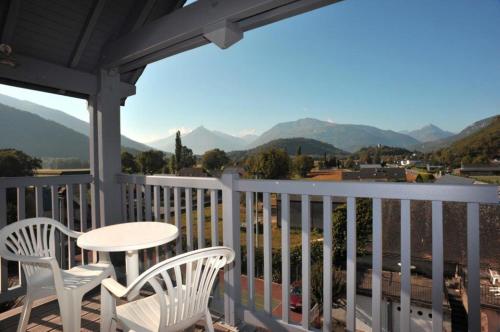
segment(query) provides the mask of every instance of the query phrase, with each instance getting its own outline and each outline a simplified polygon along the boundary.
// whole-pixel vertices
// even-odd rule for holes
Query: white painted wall
[[[371,331],[371,297],[360,295],[356,295],[356,329],[362,331]],[[431,309],[425,308],[419,306],[411,305],[411,311],[410,315],[411,323],[411,332],[423,332],[432,331],[432,322]],[[382,331],[388,331],[388,318],[389,310],[391,310],[392,322],[392,331],[399,331],[400,313],[398,309],[399,303],[393,301],[391,305],[383,298],[382,303],[383,308],[382,313]],[[448,330],[447,327],[448,324],[444,323],[444,331]]]

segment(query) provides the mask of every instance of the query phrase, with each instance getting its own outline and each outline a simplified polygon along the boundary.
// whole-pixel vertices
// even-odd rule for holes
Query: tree
[[[194,155],[192,150],[187,147],[182,145],[182,143],[180,131],[177,131],[175,141],[175,152],[174,159],[170,159],[175,162],[175,167],[170,169],[178,173],[182,168],[191,167],[196,164],[196,159]]]
[[[300,156],[295,157],[293,161],[293,168],[295,173],[301,177],[305,177],[314,166],[314,161],[312,157],[303,155],[298,155]]]
[[[297,148],[296,155],[297,156],[303,155],[302,154],[301,146],[300,144]]]
[[[28,176],[32,176],[35,169],[41,168],[41,160],[37,158],[32,157],[19,150],[13,149],[0,149],[0,177],[11,177]]]
[[[290,158],[284,149],[271,148],[270,149],[259,152],[250,156],[245,162],[245,169],[251,174],[260,178],[267,179],[283,179],[289,177],[290,169]]]
[[[202,167],[210,172],[216,171],[220,171],[223,167],[229,163],[229,159],[225,151],[218,149],[214,149],[212,150],[206,151],[202,157]]]
[[[140,153],[137,157],[137,161],[143,174],[151,174],[164,172],[163,171],[166,164],[164,153],[162,151],[154,150],[149,150]]]
[[[33,176],[35,170],[41,167],[41,160],[30,156],[19,150],[13,149],[0,149],[0,177],[10,177]],[[7,222],[12,222],[17,220],[17,209],[16,188],[8,188],[6,191],[7,217]]]
[[[192,150],[185,146],[182,146],[181,160],[180,165],[181,169],[184,168],[192,167],[192,166],[196,165],[196,158],[194,155]]]
[[[344,164],[344,168],[351,169],[353,168],[355,164],[354,165],[354,161],[352,157],[349,157],[345,162]]]
[[[366,251],[366,247],[370,240],[372,232],[372,203],[370,199],[356,199],[356,217],[357,253],[361,254]],[[347,254],[346,244],[347,238],[347,207],[345,204],[336,208],[333,213],[333,228],[332,232],[333,238],[333,256],[336,262],[340,263],[345,262]]]
[[[139,171],[139,167],[136,161],[134,156],[130,153],[125,151],[121,153],[121,157],[122,171],[124,173],[132,174],[140,172]]]
[[[324,285],[323,276],[323,262],[320,260],[318,260],[312,264],[311,269],[311,291],[312,299],[315,303],[319,304],[323,304]],[[337,267],[333,267],[331,271],[332,297],[334,299],[340,299],[344,294],[345,284],[345,280],[342,273],[341,269]]]
[[[175,157],[176,165],[175,170],[178,171],[182,168],[181,164],[182,160],[182,156],[183,148],[181,139],[181,135],[180,131],[178,131],[176,132],[175,143]]]

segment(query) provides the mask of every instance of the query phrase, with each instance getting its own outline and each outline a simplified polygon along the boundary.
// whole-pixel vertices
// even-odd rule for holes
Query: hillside
[[[55,158],[77,158],[83,161],[89,161],[89,141],[88,137],[74,130],[61,125],[53,121],[47,120],[37,115],[0,104],[0,149],[9,148],[13,148],[21,150],[31,156],[35,157],[52,159]],[[127,151],[136,155],[139,151],[129,147],[121,147]]]
[[[47,120],[39,116],[25,112],[0,104],[0,148],[14,148],[20,150],[34,157],[77,158],[87,161],[89,157],[88,137],[53,121]]]
[[[413,146],[410,148],[412,149],[427,153],[448,147],[455,142],[467,137],[468,136],[475,133],[488,126],[498,115],[490,117],[475,122],[464,129],[458,133],[458,134],[441,139],[424,143],[420,143]]]
[[[491,117],[488,125],[454,142],[447,148],[440,150],[437,154],[448,156],[452,159],[451,162],[458,163],[461,161],[468,160],[468,163],[483,163],[500,156],[500,116]]]
[[[419,143],[417,140],[409,136],[389,130],[382,130],[375,127],[363,125],[342,124],[332,123],[310,118],[306,118],[295,121],[280,123],[265,132],[256,140],[250,146],[255,147],[261,145],[276,139],[283,138],[304,137],[328,143],[340,149],[351,152],[355,151],[366,146],[383,145],[401,147],[408,147]]]
[[[272,148],[277,148],[285,150],[290,156],[295,155],[299,146],[301,147],[301,153],[304,155],[309,155],[319,157],[325,154],[332,156],[345,156],[350,153],[337,148],[330,144],[312,139],[302,138],[287,138],[285,139],[278,139],[248,150],[242,151],[233,151],[228,154],[231,159],[237,161],[242,160],[254,153]]]
[[[88,136],[89,134],[89,125],[88,123],[61,111],[43,106],[38,104],[23,100],[21,100],[0,94],[0,103],[18,110],[25,111],[39,116],[47,120],[53,121],[65,127],[70,128],[79,133]],[[145,151],[151,149],[144,144],[134,141],[127,137],[122,135],[121,140],[122,146],[140,151]]]
[[[399,132],[412,137],[421,142],[428,142],[446,138],[454,135],[454,133],[444,130],[432,124],[423,127],[419,129],[411,131],[403,131]]]
[[[202,126],[200,126],[189,133],[181,136],[182,144],[192,149],[195,154],[202,154],[206,151],[216,148],[226,151],[239,150],[246,148],[247,144],[247,140],[220,132],[210,130]],[[168,152],[173,152],[175,149],[175,135],[172,135],[166,138],[150,142],[149,145],[157,149]]]
[[[352,154],[353,157],[359,157],[359,156],[368,154],[371,155],[375,155],[377,154],[381,156],[409,156],[413,153],[412,152],[406,149],[397,147],[382,146],[380,147],[366,147],[359,150]]]

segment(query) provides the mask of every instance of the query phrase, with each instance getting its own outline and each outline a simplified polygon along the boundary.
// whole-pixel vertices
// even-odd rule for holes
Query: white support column
[[[116,175],[121,172],[121,147],[120,124],[120,103],[121,99],[120,84],[120,76],[117,70],[113,69],[109,70],[101,70],[99,74],[98,83],[99,87],[95,103],[97,126],[97,156],[98,160],[91,165],[97,172],[99,196],[100,218],[101,226],[118,223],[124,221],[121,209],[121,189],[116,180]]]
[[[90,96],[88,100],[88,104],[87,108],[89,113],[89,155],[90,173],[93,178],[90,187],[91,213],[91,228],[94,229],[100,227],[99,180],[98,147],[97,118],[97,100],[96,96]],[[58,213],[57,202],[57,197],[56,190],[52,187],[52,206],[53,218],[55,218],[53,213]],[[97,252],[93,251],[92,254],[92,259],[94,263],[97,262]]]
[[[239,175],[235,170],[227,169],[224,173],[221,178],[223,185],[222,193],[223,203],[223,244],[232,248],[235,252],[235,258],[234,263],[230,266],[226,266],[224,270],[224,307],[226,324],[227,323],[235,327],[238,321],[238,315],[237,311],[241,301],[241,284],[240,233],[240,193],[234,190],[235,182],[239,179]]]

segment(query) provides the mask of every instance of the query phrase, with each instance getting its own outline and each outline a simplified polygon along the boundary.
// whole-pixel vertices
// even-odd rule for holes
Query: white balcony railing
[[[163,190],[164,202],[169,202],[169,195],[173,191],[175,224],[179,227],[183,226],[181,218],[183,207],[185,211],[185,241],[187,250],[193,249],[193,190],[196,191],[198,246],[204,246],[205,197],[209,192],[211,199],[210,209],[211,215],[212,243],[218,243],[218,192],[222,191],[222,213],[223,243],[234,248],[240,256],[240,221],[246,222],[246,244],[254,243],[253,223],[254,193],[262,194],[264,274],[264,311],[255,310],[255,253],[253,245],[248,245],[246,250],[248,299],[241,300],[241,270],[240,261],[231,269],[225,271],[225,319],[232,325],[239,319],[254,325],[270,328],[278,325],[290,330],[310,330],[311,286],[311,221],[310,198],[319,196],[323,199],[323,265],[324,279],[323,308],[332,308],[331,278],[332,262],[332,197],[344,197],[347,203],[347,298],[346,326],[349,331],[355,331],[356,316],[356,199],[369,198],[373,203],[372,274],[372,326],[374,331],[381,331],[382,299],[382,199],[400,200],[401,224],[400,238],[401,246],[401,268],[400,331],[410,331],[411,275],[411,246],[410,203],[415,200],[432,202],[432,325],[434,331],[441,331],[443,324],[444,273],[443,234],[443,202],[458,202],[467,204],[468,317],[470,331],[480,329],[479,204],[498,204],[497,186],[473,186],[391,183],[330,182],[257,180],[244,180],[233,174],[224,174],[220,179],[210,178],[186,178],[166,176],[136,176],[120,175],[118,181],[123,184],[124,210],[131,220],[151,217],[151,209],[156,219],[160,214],[160,191]],[[300,326],[291,324],[289,314],[290,256],[290,195],[299,195],[301,199],[302,287],[302,321]],[[272,268],[271,195],[280,195],[281,212],[282,312],[280,319],[272,317]],[[331,331],[332,319],[331,311],[324,311],[323,331]],[[170,219],[169,204],[164,204],[166,222]],[[136,207],[144,204],[145,216]],[[136,192],[144,192],[144,203],[141,198]],[[240,220],[240,207],[242,209],[245,220]],[[177,246],[178,252],[182,250],[180,242]],[[184,191],[184,205],[181,197]]]
[[[226,322],[233,325],[241,321],[258,326],[301,331],[311,329],[311,199],[323,201],[322,225],[323,229],[323,308],[332,308],[331,272],[333,267],[332,256],[332,200],[340,197],[347,203],[346,329],[354,332],[356,323],[356,278],[357,260],[356,227],[356,201],[361,198],[371,198],[373,215],[372,254],[372,331],[382,331],[382,200],[400,200],[401,283],[400,302],[400,331],[410,331],[411,275],[411,248],[410,205],[412,201],[432,201],[432,326],[435,331],[442,331],[443,319],[444,278],[443,229],[443,202],[458,202],[467,204],[467,285],[469,330],[480,330],[479,204],[498,204],[497,186],[478,185],[470,186],[387,183],[334,182],[255,180],[240,179],[237,174],[226,173],[220,178],[200,178],[165,176],[118,175],[117,180],[122,186],[122,217],[128,221],[153,220],[173,223],[183,231],[175,246],[176,253],[219,243],[232,247],[236,251],[237,257],[241,257],[240,223],[246,225],[245,243],[255,243],[254,222],[254,195],[258,192],[262,199],[263,241],[263,310],[258,309],[254,274],[256,253],[253,244],[246,247],[247,277],[245,281],[249,293],[242,298],[241,285],[241,260],[237,259],[234,266],[224,271],[224,313]],[[26,217],[23,206],[25,187],[35,191],[35,215],[44,212],[40,208],[44,188],[50,189],[51,215],[59,220],[57,194],[62,184],[69,202],[74,186],[80,187],[79,201],[87,199],[86,193],[91,182],[91,176],[64,176],[47,178],[0,179],[0,227],[6,224],[7,217],[6,196],[9,188],[17,189],[17,219]],[[302,298],[302,312],[300,326],[292,323],[289,311],[290,255],[291,197],[300,197],[301,213],[300,223],[302,255],[301,266]],[[273,316],[272,293],[273,254],[272,231],[273,205],[279,205],[281,229],[281,256],[282,312],[280,317]],[[162,258],[164,252],[159,248],[145,254],[145,265],[154,263]],[[333,319],[330,310],[323,310],[323,331],[331,331]],[[96,227],[94,218],[87,219],[87,208],[80,210],[80,220],[90,220],[80,227]],[[7,271],[2,264],[2,295],[12,291],[7,286]],[[74,213],[72,204],[66,204],[66,217],[62,222],[71,223]],[[80,202],[79,207],[87,206],[87,202]]]
[[[78,228],[77,231],[84,231],[97,227],[95,205],[92,201],[90,192],[93,188],[91,175],[77,175],[54,176],[40,177],[22,177],[0,178],[0,228],[15,220],[20,220],[33,217],[50,217],[63,223],[71,229]],[[25,290],[22,271],[19,265],[13,272],[12,264],[2,259],[0,267],[0,302],[11,300],[23,294]],[[75,262],[87,259],[95,260],[95,254],[83,253],[76,246],[75,242],[67,238],[56,241],[61,245],[57,253],[60,266],[67,268],[73,266]]]

